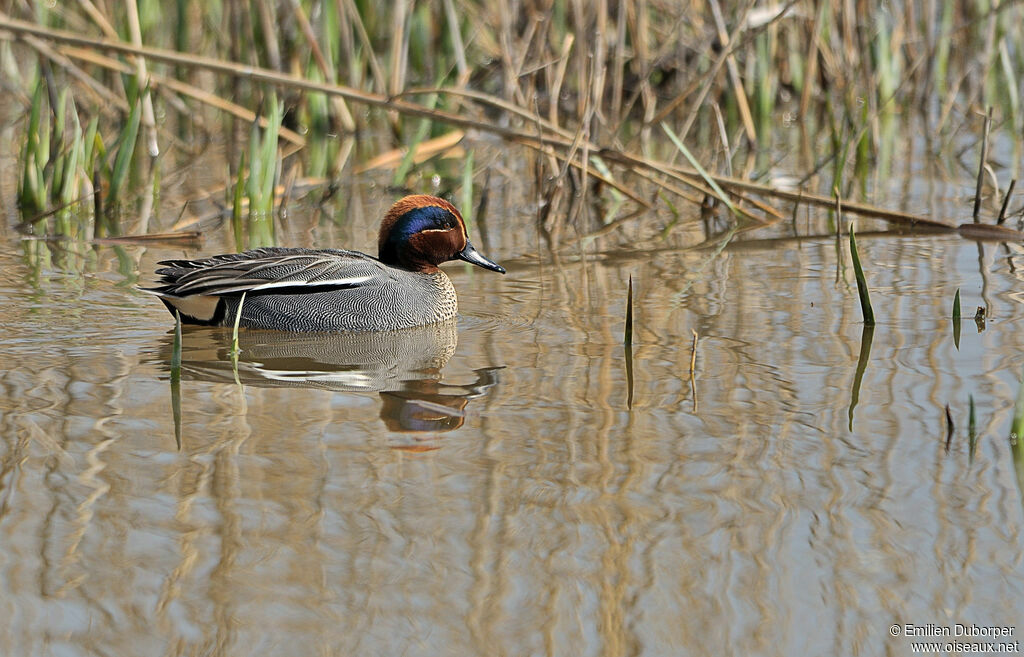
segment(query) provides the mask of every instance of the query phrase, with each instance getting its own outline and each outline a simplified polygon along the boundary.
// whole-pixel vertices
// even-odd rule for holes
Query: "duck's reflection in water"
[[[468,401],[481,396],[499,382],[498,373],[501,367],[475,369],[477,380],[467,385],[441,383],[441,371],[455,351],[457,340],[456,324],[453,320],[445,323],[390,332],[340,333],[294,333],[252,330],[240,330],[237,363],[231,356],[231,332],[223,329],[185,328],[182,335],[181,379],[270,387],[305,387],[347,392],[378,392],[382,400],[380,417],[388,429],[397,432],[443,432],[458,428],[464,423]],[[161,349],[161,360],[166,368],[172,359],[173,337],[168,335]],[[418,451],[423,448],[399,447]]]
[[[383,403],[381,417],[390,430],[422,432],[445,431],[459,428],[464,422],[466,407],[470,399],[484,395],[488,389],[498,383],[498,371],[503,368],[486,368],[475,370],[478,378],[475,383],[466,386],[443,384],[436,380],[421,379],[408,381],[401,389],[380,392]]]

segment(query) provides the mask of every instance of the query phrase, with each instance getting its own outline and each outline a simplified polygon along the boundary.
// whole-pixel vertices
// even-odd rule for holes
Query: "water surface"
[[[455,263],[446,266],[460,294],[461,315],[456,325],[370,339],[243,332],[238,374],[228,358],[229,332],[203,328],[184,331],[179,428],[175,424],[170,376],[172,319],[155,299],[137,291],[161,259],[233,249],[227,230],[213,229],[199,248],[118,246],[26,239],[8,226],[0,244],[0,596],[0,652],[11,655],[261,654],[549,655],[906,654],[910,640],[888,635],[892,623],[1014,625],[1024,604],[1021,483],[1008,434],[1024,361],[1019,248],[946,235],[876,236],[882,225],[863,222],[860,244],[879,321],[872,333],[862,324],[846,242],[829,235],[822,215],[807,219],[822,235],[792,240],[789,226],[736,238],[725,250],[694,249],[705,229],[697,222],[672,229],[654,252],[587,243],[552,258],[531,223],[529,206],[496,191],[480,250],[509,268],[504,277]],[[371,248],[376,221],[394,195],[380,188],[353,186],[338,218],[298,209],[279,230],[281,244]],[[629,276],[634,284],[636,326],[631,356],[621,344]],[[949,312],[959,287],[965,314],[957,347]],[[978,305],[989,310],[983,325],[969,319]]]
[[[34,270],[24,244],[9,235],[0,262],[3,320],[0,419],[0,521],[4,627],[0,640],[6,654],[799,654],[902,653],[908,641],[887,636],[890,623],[967,622],[1013,625],[1024,602],[1021,551],[1022,498],[1008,435],[1023,363],[1017,256],[953,236],[860,239],[880,316],[858,385],[857,367],[865,337],[843,248],[829,237],[753,250],[679,251],[656,258],[554,262],[512,260],[506,278],[451,266],[463,314],[438,356],[421,368],[392,363],[370,374],[304,338],[248,335],[238,384],[227,359],[228,334],[204,329],[184,332],[180,446],[176,443],[169,380],[171,318],[158,303],[126,285],[116,252],[102,246],[84,256],[93,262],[82,276],[53,265]],[[636,312],[632,408],[622,336],[627,276],[635,280]],[[983,332],[966,319],[957,350],[947,313],[957,286],[967,308],[989,306]],[[171,251],[127,249],[143,274]],[[977,444],[970,448],[969,398],[976,406]],[[947,449],[945,404],[956,424]],[[689,376],[693,329],[697,334],[695,370]]]

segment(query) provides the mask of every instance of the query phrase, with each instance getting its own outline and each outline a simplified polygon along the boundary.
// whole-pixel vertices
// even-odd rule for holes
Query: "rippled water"
[[[456,325],[370,338],[245,332],[236,374],[224,330],[185,330],[178,427],[170,379],[172,320],[160,304],[132,287],[163,258],[181,256],[182,249],[48,244],[5,232],[0,257],[0,600],[0,652],[6,655],[221,655],[376,654],[433,655],[908,654],[911,639],[889,636],[892,623],[1015,625],[1024,606],[1022,485],[1008,435],[1024,361],[1020,249],[948,236],[860,237],[879,323],[872,333],[863,328],[846,243],[830,237],[735,243],[723,251],[684,248],[692,229],[654,253],[571,251],[556,262],[529,256],[541,239],[509,230],[528,209],[511,202],[493,207],[485,253],[509,267],[506,277],[449,264],[463,312]],[[282,242],[369,248],[376,218],[393,198],[377,190],[345,224],[294,224]],[[630,275],[637,305],[631,370],[621,341]],[[957,287],[967,316],[986,305],[984,325],[964,317],[957,349],[949,315]],[[231,248],[214,236],[201,253]],[[946,405],[955,426],[947,435]]]

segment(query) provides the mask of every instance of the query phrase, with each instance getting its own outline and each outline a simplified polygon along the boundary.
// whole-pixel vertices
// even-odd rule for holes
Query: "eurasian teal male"
[[[504,274],[505,269],[479,253],[470,242],[464,220],[456,208],[443,199],[425,195],[411,195],[396,202],[384,216],[378,236],[378,258],[357,251],[270,247],[194,260],[170,260],[159,263],[167,266],[156,271],[159,285],[145,290],[158,296],[172,314],[177,310],[183,323],[219,326],[233,325],[242,294],[246,292],[240,322],[242,327],[296,331],[373,331],[401,329],[449,320],[457,314],[457,298],[454,286],[438,264],[458,259]]]

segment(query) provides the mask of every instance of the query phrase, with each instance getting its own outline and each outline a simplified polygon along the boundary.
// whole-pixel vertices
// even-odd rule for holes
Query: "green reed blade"
[[[247,155],[247,169],[246,192],[249,202],[249,213],[251,217],[262,204],[259,195],[262,188],[260,182],[262,178],[262,162],[258,155],[261,146],[259,122],[258,118],[252,122],[250,132],[249,147]],[[241,175],[241,169],[238,174]]]
[[[232,347],[230,353],[234,378],[237,385],[241,388],[241,384],[238,371],[238,361],[240,352],[239,343],[239,325],[246,296],[246,292],[243,292],[236,312],[233,329],[232,340]]]
[[[53,140],[56,150],[61,147],[66,127],[67,108],[69,97],[69,88],[65,87],[59,92],[57,105],[53,113],[54,120],[52,128]]]
[[[246,296],[246,292],[243,291],[239,303],[234,320],[232,339],[232,348],[231,352],[233,359],[237,360],[237,356],[240,351],[238,346],[239,338],[239,325]]]
[[[281,104],[276,100],[276,95],[272,93],[270,101],[270,113],[267,119],[267,127],[263,137],[263,141],[260,155],[261,167],[263,174],[260,193],[261,205],[258,209],[260,213],[267,214],[272,213],[274,205],[274,190],[277,180],[278,168],[278,139],[283,113]]]
[[[282,116],[282,107],[272,93],[266,103],[270,109],[265,118],[266,127],[261,131],[258,120],[254,121],[251,128],[248,158],[248,179],[246,188],[249,201],[249,213],[251,217],[268,215],[272,213],[274,204],[274,189],[277,181],[278,165],[278,138]]]
[[[56,195],[59,203],[65,206],[73,202],[78,196],[77,192],[81,187],[81,170],[80,165],[84,150],[80,125],[75,125],[71,146],[64,162],[63,170],[61,175],[62,183]]]
[[[141,102],[136,102],[132,107],[125,128],[121,134],[114,165],[111,175],[110,185],[107,195],[109,199],[116,201],[125,184],[132,160],[139,131],[141,116]]]
[[[718,184],[700,164],[666,123],[662,122],[661,127],[673,143],[689,162],[713,191],[717,194],[719,199],[725,204],[734,215],[738,216],[741,214]]]
[[[875,320],[873,311],[869,296],[869,291],[859,255],[854,232],[853,223],[849,225],[850,246],[857,285],[859,298],[865,324],[871,326],[875,325]]]
[[[91,120],[86,131],[84,147],[85,146],[84,162],[83,165],[86,171],[95,171],[97,162],[102,162],[106,157],[106,150],[101,135],[98,130],[98,116],[94,116]]]
[[[48,173],[47,186],[49,190],[50,201],[56,202],[65,185],[67,169],[67,153],[64,147],[64,136],[66,125],[68,94],[68,88],[64,87],[58,95],[56,107],[52,108],[51,141],[51,148],[44,173]]]
[[[624,347],[625,371],[627,382],[627,408],[631,409],[633,404],[634,394],[633,358],[632,346],[627,343]]]
[[[960,290],[961,289],[957,288],[954,298],[952,310],[952,318],[955,320],[959,320],[961,317],[961,301]]]
[[[45,92],[42,80],[37,80],[30,111],[23,153],[23,167],[18,193],[18,200],[23,212],[34,215],[45,210],[47,194],[43,167],[48,158],[48,131],[41,131],[42,109]]]
[[[628,284],[627,301],[624,334],[624,343],[627,347],[632,345],[633,331],[633,301],[632,278],[630,273]]]

